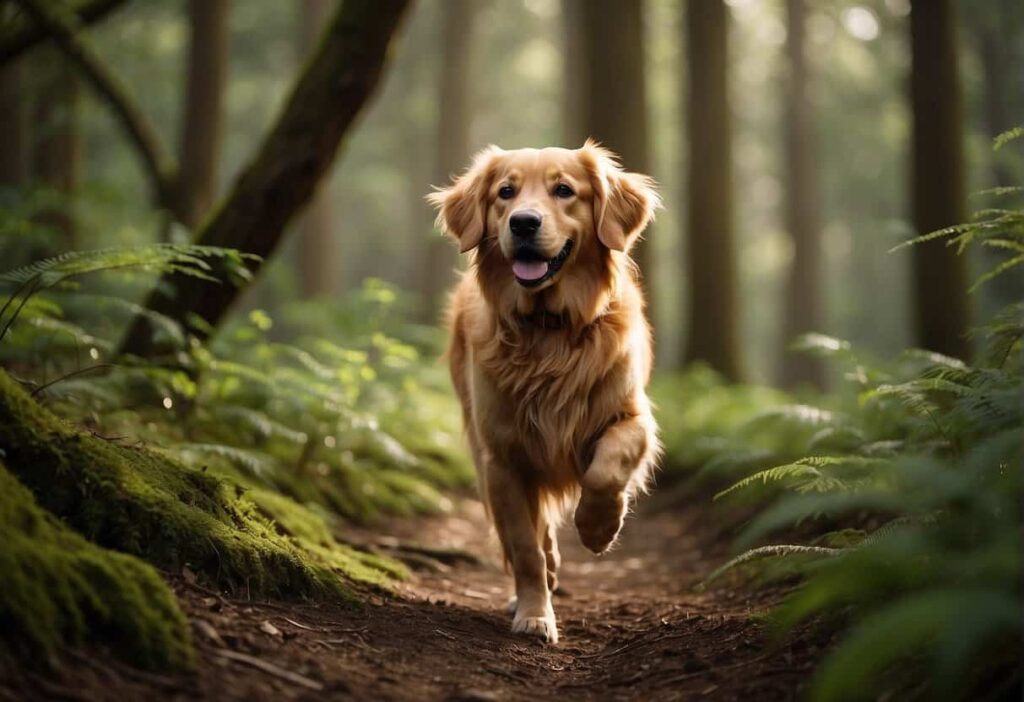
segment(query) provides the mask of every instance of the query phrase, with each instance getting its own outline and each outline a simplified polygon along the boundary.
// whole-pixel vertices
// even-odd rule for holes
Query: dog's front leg
[[[511,565],[515,581],[516,601],[512,631],[541,637],[552,643],[557,643],[558,635],[547,579],[546,557],[535,526],[539,508],[537,491],[526,484],[514,471],[491,458],[488,462],[487,483],[488,501],[505,554]]]
[[[596,554],[601,554],[612,544],[621,529],[631,496],[637,484],[646,479],[646,475],[639,475],[638,471],[649,471],[657,445],[654,421],[649,415],[638,415],[620,421],[608,428],[597,442],[594,456],[581,481],[582,488],[580,500],[575,513],[575,522],[582,544]]]

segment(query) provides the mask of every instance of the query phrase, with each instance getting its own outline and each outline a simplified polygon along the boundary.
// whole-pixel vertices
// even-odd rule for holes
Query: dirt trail
[[[15,679],[7,689],[0,682],[0,697],[104,700],[167,699],[251,700],[276,699],[442,700],[599,699],[791,699],[797,697],[820,650],[805,639],[769,648],[763,628],[751,615],[766,610],[773,595],[721,590],[696,595],[691,587],[722,558],[725,544],[709,526],[707,510],[693,507],[630,518],[618,549],[599,559],[582,550],[572,530],[562,531],[564,593],[555,602],[562,641],[553,647],[511,634],[505,607],[511,583],[495,562],[495,553],[479,503],[467,501],[457,516],[396,522],[363,538],[388,533],[396,539],[468,551],[482,560],[418,558],[414,580],[400,585],[398,598],[372,596],[369,605],[358,610],[330,604],[260,603],[222,597],[177,577],[172,581],[194,626],[200,657],[199,675],[187,678],[149,675],[124,667],[101,655],[74,655],[64,662],[60,675]]]

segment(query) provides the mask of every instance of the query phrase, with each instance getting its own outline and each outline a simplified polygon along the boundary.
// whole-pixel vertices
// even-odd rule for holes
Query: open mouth
[[[549,259],[543,259],[535,252],[528,250],[517,252],[512,268],[517,281],[521,285],[525,287],[535,287],[554,276],[562,266],[571,252],[574,245],[574,239],[568,239],[557,255]]]

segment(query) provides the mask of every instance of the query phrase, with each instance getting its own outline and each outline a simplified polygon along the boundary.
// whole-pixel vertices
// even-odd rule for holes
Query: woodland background
[[[726,570],[740,581],[804,582],[782,619],[824,616],[833,631],[847,631],[857,612],[878,615],[876,631],[852,635],[811,691],[826,698],[851,678],[922,695],[944,680],[918,655],[894,676],[890,665],[903,654],[876,645],[899,632],[936,649],[936,668],[974,670],[953,694],[984,688],[998,697],[1020,688],[1018,648],[1020,548],[1020,349],[1024,218],[1019,205],[1024,172],[1019,127],[1024,121],[1024,6],[1014,0],[425,0],[421,2],[202,0],[6,0],[0,3],[0,246],[6,303],[0,317],[2,479],[33,494],[32,517],[9,503],[4,514],[25,541],[0,551],[18,580],[0,594],[0,617],[43,651],[98,638],[153,608],[126,595],[128,615],[95,604],[119,588],[116,565],[88,566],[59,553],[100,547],[138,564],[145,586],[164,593],[151,622],[126,636],[147,667],[189,665],[191,649],[172,595],[139,559],[176,572],[184,564],[224,591],[255,587],[266,596],[323,596],[403,576],[395,557],[345,542],[346,525],[448,509],[472,484],[440,355],[443,296],[460,265],[423,199],[484,147],[577,146],[592,135],[658,182],[666,205],[637,251],[654,321],[658,372],[653,386],[668,449],[662,485],[717,504],[748,552]],[[977,612],[966,624],[935,615],[950,608]],[[765,543],[771,531],[792,526],[790,543]],[[47,569],[57,594],[36,588]],[[892,580],[855,576],[875,567]],[[839,593],[847,577],[862,590]]]

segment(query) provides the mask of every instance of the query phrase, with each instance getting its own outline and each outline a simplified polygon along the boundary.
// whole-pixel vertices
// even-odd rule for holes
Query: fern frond
[[[1024,137],[1024,126],[1018,126],[1003,132],[996,136],[993,142],[993,150],[998,151],[999,150],[1009,143],[1018,139]]]
[[[698,591],[704,590],[713,582],[729,571],[741,565],[765,558],[781,558],[799,556],[835,557],[845,553],[848,549],[833,548],[801,545],[780,544],[760,547],[751,549],[731,559],[711,572],[697,587]]]

